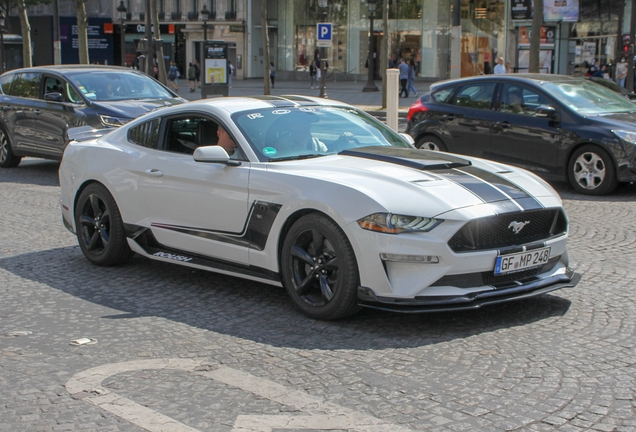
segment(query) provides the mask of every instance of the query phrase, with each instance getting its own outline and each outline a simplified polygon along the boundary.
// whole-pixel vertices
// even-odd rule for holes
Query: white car
[[[107,134],[81,128],[70,131],[71,139],[60,167],[61,205],[64,223],[77,237],[83,253],[93,264],[106,266],[124,263],[135,253],[152,259],[203,269],[285,287],[295,304],[306,314],[317,319],[336,319],[353,314],[363,307],[412,312],[465,309],[546,293],[559,288],[576,285],[580,277],[569,268],[566,243],[569,223],[558,194],[545,182],[528,171],[480,159],[415,149],[409,136],[399,134],[355,107],[328,100],[297,96],[280,97],[220,98],[198,101],[151,112]],[[238,146],[231,157],[218,140],[220,125]]]

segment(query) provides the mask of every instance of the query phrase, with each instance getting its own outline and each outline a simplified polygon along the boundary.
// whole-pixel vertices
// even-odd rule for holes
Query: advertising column
[[[228,65],[228,44],[224,42],[207,41],[202,44],[202,74],[201,91],[203,99],[213,96],[229,96]]]

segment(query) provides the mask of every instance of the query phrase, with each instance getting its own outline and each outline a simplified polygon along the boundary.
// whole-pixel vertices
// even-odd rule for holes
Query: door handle
[[[6,112],[11,110],[11,107],[9,106],[3,106],[2,109],[3,112]]]
[[[39,115],[40,113],[41,115],[42,111],[37,109],[33,111],[34,113]]]
[[[448,115],[444,115],[443,118],[448,121],[453,121],[455,119],[455,115],[453,114],[446,114]]]
[[[145,173],[151,176],[158,177],[159,177],[163,176],[163,172],[157,169],[148,169],[144,171],[146,172]]]
[[[505,122],[499,122],[494,125],[502,129],[506,129],[511,127],[511,124],[507,121],[503,121]]]

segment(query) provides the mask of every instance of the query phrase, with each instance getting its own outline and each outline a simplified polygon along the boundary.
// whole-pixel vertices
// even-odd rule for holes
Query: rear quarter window
[[[159,132],[160,119],[154,119],[131,128],[128,133],[128,140],[133,143],[148,148],[157,148]]]
[[[433,98],[436,102],[441,103],[449,103],[449,99],[455,88],[452,87],[448,88],[442,89],[431,94]]]
[[[10,91],[11,85],[16,75],[14,74],[8,74],[10,75],[5,75],[1,77],[0,78],[0,88],[2,89],[2,93],[6,94],[10,94]]]

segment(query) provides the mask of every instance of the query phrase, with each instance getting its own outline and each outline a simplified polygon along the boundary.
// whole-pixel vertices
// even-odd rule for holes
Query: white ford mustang
[[[335,319],[350,315],[363,307],[412,312],[464,309],[541,294],[577,283],[580,277],[569,268],[566,246],[569,225],[559,195],[541,179],[524,170],[484,160],[415,149],[409,140],[358,109],[338,102],[290,95],[286,97],[221,98],[198,101],[154,111],[100,137],[98,130],[73,129],[60,167],[61,203],[64,224],[76,234],[83,253],[94,264],[106,266],[123,263],[136,253],[148,258],[284,286],[295,304],[306,314],[317,319]]]

